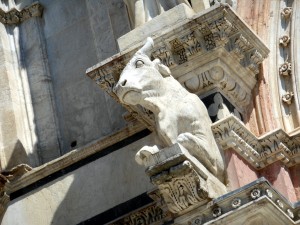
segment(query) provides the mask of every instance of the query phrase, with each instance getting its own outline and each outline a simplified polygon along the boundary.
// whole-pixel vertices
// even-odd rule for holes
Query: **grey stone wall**
[[[12,134],[14,144],[19,141],[24,147],[24,151],[29,157],[29,161],[22,160],[34,166],[42,164],[56,158],[77,147],[85,145],[91,141],[112,133],[125,125],[122,116],[124,109],[103,93],[85,74],[86,69],[118,52],[116,39],[130,30],[126,9],[122,0],[40,0],[44,10],[42,18],[31,18],[16,26],[3,25],[3,34],[11,38],[7,55],[14,55],[16,61],[12,62],[14,74],[10,74],[11,78],[20,82],[19,87],[9,87],[9,94],[14,96],[13,92],[18,92],[18,104],[15,104],[12,115],[17,118],[13,124],[1,129],[2,133],[6,133],[16,125],[16,134]],[[2,3],[1,7],[6,10],[13,8],[21,9],[34,2],[30,0],[16,0]],[[2,152],[13,151],[12,143],[8,150],[2,147]],[[18,111],[17,107],[23,107],[22,114]],[[7,161],[11,160],[10,153],[7,157]],[[8,163],[2,163],[5,169]],[[12,85],[17,81],[11,81]],[[17,163],[11,163],[12,167]],[[7,69],[1,70],[6,73]],[[26,137],[30,141],[25,141]]]
[[[87,220],[133,198],[153,189],[154,188],[150,182],[148,177],[144,175],[144,167],[138,165],[134,160],[135,152],[144,145],[153,143],[152,134],[140,140],[103,157],[61,177],[34,190],[12,201],[7,210],[2,221],[1,225],[49,225],[74,225]]]

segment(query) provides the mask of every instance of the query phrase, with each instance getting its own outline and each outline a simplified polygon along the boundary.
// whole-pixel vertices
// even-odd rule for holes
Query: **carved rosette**
[[[282,9],[281,14],[283,17],[287,19],[290,18],[290,17],[292,13],[292,8],[290,7],[286,7]]]
[[[194,170],[190,162],[187,160],[178,165],[170,168],[169,171],[165,171],[157,175],[150,177],[153,184],[157,185],[159,189],[170,212],[175,213],[179,213],[183,211],[194,207],[207,201],[208,197],[208,193],[206,185],[206,181]]]
[[[280,37],[279,42],[282,46],[287,47],[289,45],[290,41],[290,37],[287,35],[282,35],[284,36]]]
[[[282,101],[288,105],[290,105],[292,102],[294,95],[294,93],[292,92],[288,92],[282,96]]]
[[[286,62],[282,64],[279,68],[279,74],[283,76],[290,76],[292,72],[292,66],[290,62]]]
[[[0,22],[4,24],[12,25],[16,25],[32,17],[42,17],[43,7],[40,3],[36,2],[31,5],[19,11],[16,9],[15,8],[7,12],[4,11],[0,9]]]

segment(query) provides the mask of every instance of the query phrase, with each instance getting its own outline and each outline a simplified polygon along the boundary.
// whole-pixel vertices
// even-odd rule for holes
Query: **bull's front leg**
[[[217,174],[217,170],[215,161],[216,161],[212,155],[213,154],[212,150],[205,139],[201,139],[190,133],[186,132],[185,133],[181,133],[177,138],[177,142],[187,149],[191,155],[192,155],[198,159],[199,161],[205,165],[207,169],[208,169],[215,175]]]
[[[146,166],[150,156],[155,154],[155,153],[159,152],[159,147],[158,149],[157,145],[153,145],[155,146],[145,146],[140,149],[135,156],[135,159],[138,164]]]

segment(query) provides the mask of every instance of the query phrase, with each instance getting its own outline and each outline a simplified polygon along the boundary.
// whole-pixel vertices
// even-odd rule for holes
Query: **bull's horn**
[[[150,56],[151,52],[152,48],[153,50],[154,44],[153,39],[150,37],[148,37],[145,44],[144,45],[140,50],[137,51],[140,53],[142,53],[147,55]]]

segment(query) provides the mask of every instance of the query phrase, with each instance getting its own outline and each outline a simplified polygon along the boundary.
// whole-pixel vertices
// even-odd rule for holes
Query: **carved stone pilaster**
[[[11,10],[7,12],[6,12],[1,9],[0,10],[0,22],[4,24],[12,25],[16,25],[32,17],[42,17],[43,7],[40,3],[36,2],[31,5],[25,8],[20,11],[14,8]]]

